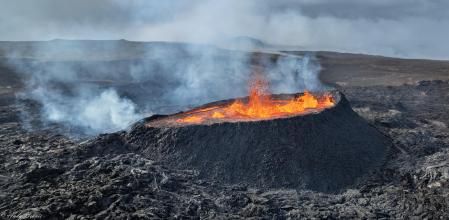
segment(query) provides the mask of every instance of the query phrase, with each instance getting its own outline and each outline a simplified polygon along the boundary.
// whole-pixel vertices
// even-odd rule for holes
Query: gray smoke
[[[27,0],[0,0],[0,40],[49,40],[57,38],[68,39],[124,39],[140,41],[149,41],[216,42],[237,36],[247,36],[257,38],[271,44],[298,46],[307,50],[331,50],[405,57],[448,59],[449,45],[445,42],[449,35],[448,27],[449,23],[449,1],[439,0],[366,0],[362,1],[356,0],[230,0],[223,1],[209,0],[135,0],[131,1],[113,0],[84,0],[72,1],[50,0],[31,1]]]
[[[298,56],[286,55],[279,58],[274,66],[271,67],[268,71],[268,78],[271,83],[271,88],[274,93],[294,93],[305,90],[312,91],[318,91],[323,90],[328,88],[322,84],[318,78],[318,74],[321,69],[319,62],[315,60],[314,56],[310,54],[306,54],[306,55],[299,57]]]
[[[42,123],[34,126],[29,124],[35,116],[25,111],[22,115],[26,125],[31,126],[28,128],[35,129],[53,123],[59,124],[63,127],[68,128],[75,133],[72,135],[89,135],[104,132],[110,132],[125,128],[134,122],[142,118],[143,114],[131,100],[125,97],[119,95],[115,88],[111,85],[105,84],[100,80],[109,81],[116,80],[120,77],[115,74],[104,74],[94,68],[87,72],[80,71],[80,66],[77,64],[71,64],[60,61],[54,62],[20,60],[10,59],[9,66],[15,68],[25,82],[25,90],[18,96],[20,100],[32,100],[41,106],[38,115]],[[112,69],[108,69],[104,71],[112,71]]]
[[[38,115],[45,124],[57,123],[83,134],[91,135],[123,129],[139,119],[154,114],[169,114],[213,101],[245,96],[248,92],[248,81],[255,70],[260,71],[269,79],[272,93],[293,93],[305,90],[318,90],[323,88],[317,77],[320,67],[312,55],[301,56],[285,54],[266,54],[256,64],[252,59],[252,53],[220,49],[212,46],[183,44],[148,43],[144,48],[144,53],[137,59],[97,60],[66,60],[67,51],[77,51],[79,57],[88,57],[97,52],[81,47],[79,42],[65,42],[59,46],[60,42],[49,42],[48,47],[41,44],[28,53],[33,55],[35,59],[11,59],[9,65],[21,74],[27,88],[20,98],[31,100],[39,104],[41,108]],[[132,44],[132,42],[111,41],[112,47],[107,47],[108,53],[123,53],[123,44]],[[22,51],[10,56],[23,57]],[[272,57],[277,57],[273,62]]]
[[[295,11],[285,10],[282,5],[273,5],[272,10],[256,1],[145,1],[139,0],[128,2],[114,0],[108,1],[90,0],[67,2],[44,0],[38,3],[18,0],[13,2],[4,2],[0,15],[0,30],[8,30],[0,38],[17,40],[66,38],[87,39],[122,38],[147,41],[170,41],[191,42],[195,44],[170,44],[161,42],[138,44],[127,41],[53,41],[30,44],[2,55],[13,59],[8,64],[20,73],[25,81],[26,90],[21,97],[37,103],[42,107],[38,114],[45,124],[61,124],[91,135],[125,128],[140,118],[154,114],[169,114],[213,101],[246,96],[248,80],[253,71],[261,68],[270,81],[272,93],[292,93],[306,90],[319,90],[324,88],[316,77],[321,68],[311,53],[304,56],[285,54],[265,55],[255,64],[251,52],[268,43],[286,45],[314,46],[316,37],[307,32],[304,28],[323,21],[306,16],[299,10]],[[317,29],[317,34],[326,36],[326,30]],[[10,13],[20,11],[23,18]],[[222,48],[242,49],[241,44],[244,50],[227,50]],[[250,37],[260,38],[265,41],[258,41]],[[324,38],[322,42],[332,42]]]
[[[43,104],[42,117],[50,122],[63,123],[70,126],[75,126],[84,129],[86,134],[92,133],[114,131],[121,129],[140,119],[143,116],[137,112],[137,107],[133,102],[128,99],[120,97],[114,89],[108,89],[96,92],[79,91],[81,93],[73,97],[69,97],[55,93],[51,93],[46,87],[40,87],[32,91],[33,94],[31,98]]]

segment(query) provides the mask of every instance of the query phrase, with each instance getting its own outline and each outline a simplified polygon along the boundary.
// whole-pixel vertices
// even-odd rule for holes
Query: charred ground
[[[394,146],[382,168],[361,183],[336,194],[327,194],[310,191],[285,189],[273,190],[263,190],[242,185],[226,185],[198,179],[198,173],[194,170],[176,169],[162,165],[162,161],[153,161],[129,147],[121,135],[101,135],[97,138],[87,142],[62,136],[49,127],[45,130],[31,132],[23,128],[20,114],[26,106],[16,100],[15,95],[21,88],[20,77],[7,67],[1,68],[0,121],[0,216],[5,219],[98,218],[168,218],[172,217],[203,218],[305,218],[404,218],[414,216],[421,218],[447,218],[449,199],[449,116],[447,112],[449,96],[449,83],[447,73],[448,63],[443,61],[405,60],[356,55],[317,53],[325,69],[321,77],[326,82],[335,84],[347,97],[355,111],[392,140]],[[381,80],[375,77],[376,69],[390,70],[381,74]],[[362,60],[367,64],[354,65]],[[435,79],[431,81],[421,81],[428,78]],[[409,76],[397,78],[398,74]],[[92,145],[92,141],[103,144]]]

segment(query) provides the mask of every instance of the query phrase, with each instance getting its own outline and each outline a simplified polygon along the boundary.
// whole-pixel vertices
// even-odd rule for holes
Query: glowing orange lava
[[[326,94],[320,97],[316,97],[306,90],[304,94],[296,98],[284,100],[273,99],[268,90],[268,82],[260,75],[256,75],[250,84],[250,88],[248,101],[238,100],[227,106],[215,106],[199,109],[186,113],[186,115],[176,120],[177,123],[196,124],[211,120],[252,120],[273,118],[303,113],[312,110],[322,110],[322,109],[334,106],[335,102],[330,94]]]

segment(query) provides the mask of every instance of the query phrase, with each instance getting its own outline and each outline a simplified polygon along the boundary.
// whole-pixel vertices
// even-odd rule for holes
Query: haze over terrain
[[[130,0],[0,0],[0,219],[291,219],[449,219],[449,43],[449,1],[435,0]]]
[[[54,122],[79,127],[91,134],[122,129],[138,119],[154,114],[172,113],[212,101],[245,96],[248,76],[253,70],[253,54],[240,51],[225,51],[208,45],[217,45],[222,48],[269,51],[284,50],[330,50],[410,58],[447,59],[449,47],[445,42],[448,37],[449,13],[446,1],[425,1],[411,0],[387,1],[321,0],[241,1],[183,0],[149,1],[91,0],[69,1],[53,0],[31,1],[22,0],[10,1],[0,0],[0,41],[50,41],[46,42],[0,42],[0,57],[7,58],[5,66],[19,73],[23,79],[26,89],[23,97],[34,100],[43,106],[40,116],[45,122]],[[321,70],[328,76],[321,79],[328,83],[345,84],[347,80],[325,81],[340,70],[334,66],[321,68],[320,62],[336,62],[336,58],[318,61],[313,54],[291,54],[280,56],[273,64],[267,59],[259,60],[270,81],[272,93],[293,93],[301,91],[322,89],[317,76]],[[383,73],[393,71],[372,66],[372,75],[378,77],[367,82],[384,82]],[[395,68],[395,76],[403,78],[412,83],[423,76],[411,77],[408,70]],[[441,63],[429,65],[434,70],[424,76],[440,79]],[[115,39],[124,39],[132,41],[168,41],[195,43],[187,44],[137,43]],[[356,64],[352,63],[341,71],[347,74],[355,73],[350,79],[356,77],[359,71],[348,72],[348,68],[354,69]],[[140,92],[133,92],[133,98],[122,88],[139,87]],[[105,41],[67,41],[55,39],[90,40],[109,40]],[[53,86],[52,83],[64,83],[66,87]]]
[[[446,42],[449,37],[449,2],[441,0],[398,0],[394,1],[380,0],[304,0],[258,1],[254,0],[244,1],[235,0],[223,1],[175,0],[155,1],[137,0],[131,1],[109,0],[89,0],[71,1],[49,0],[34,1],[20,0],[0,0],[0,40],[12,41],[25,40],[76,39],[124,39],[138,41],[175,41],[205,43],[218,43],[237,36],[246,36],[259,39],[270,44],[298,46],[307,50],[328,50],[412,58],[448,59],[449,46]]]

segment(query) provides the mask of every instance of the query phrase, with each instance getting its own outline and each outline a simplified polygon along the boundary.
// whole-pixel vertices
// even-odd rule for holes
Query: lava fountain
[[[246,98],[236,99],[232,102],[224,104],[222,103],[213,103],[178,114],[165,120],[166,124],[176,125],[203,124],[207,124],[226,121],[236,122],[237,121],[251,121],[264,120],[301,115],[320,111],[335,106],[335,101],[331,93],[327,92],[322,94],[313,94],[307,91],[301,94],[291,95],[274,95],[270,94],[268,81],[260,74],[255,74],[249,84],[249,96]]]

